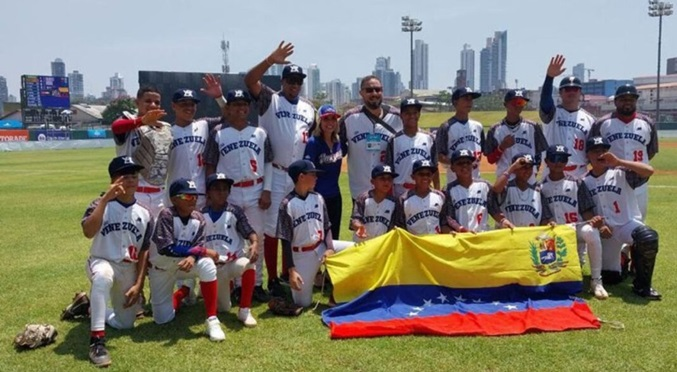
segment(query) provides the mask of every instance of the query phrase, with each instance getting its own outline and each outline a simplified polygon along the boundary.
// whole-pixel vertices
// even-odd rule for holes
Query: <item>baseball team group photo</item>
[[[278,41],[234,79],[216,73],[200,73],[200,85],[144,80],[130,96],[131,106],[115,113],[102,146],[40,150],[0,151],[2,250],[5,257],[2,333],[9,342],[0,350],[0,363],[14,370],[113,368],[123,369],[364,370],[429,368],[478,370],[535,369],[669,369],[677,367],[671,324],[675,316],[674,235],[677,140],[673,134],[669,93],[663,110],[647,104],[645,88],[630,81],[617,84],[601,105],[591,110],[589,86],[556,44],[542,47],[549,51],[536,74],[541,83],[538,93],[506,86],[490,93],[457,83],[435,99],[415,94],[413,34],[419,21],[402,16],[402,30],[411,33],[411,86],[396,98],[389,94],[390,75],[366,72],[353,83],[354,101],[336,104],[324,96],[307,96],[314,72],[296,63],[302,48],[289,40]],[[631,63],[624,51],[617,51],[619,63]]]

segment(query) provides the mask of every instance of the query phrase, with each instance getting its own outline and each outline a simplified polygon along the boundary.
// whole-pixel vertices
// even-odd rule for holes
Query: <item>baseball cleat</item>
[[[255,327],[257,324],[257,322],[253,316],[252,316],[250,308],[240,308],[237,316],[240,321],[246,326],[244,327]]]
[[[63,320],[70,320],[74,319],[78,317],[85,317],[89,316],[90,300],[85,292],[77,292],[74,297],[72,301],[62,312],[60,319]]]
[[[649,300],[658,301],[662,300],[662,296],[658,291],[651,287],[647,288],[639,289],[635,287],[633,287],[633,292],[638,295]]]
[[[89,357],[91,362],[97,367],[107,367],[111,365],[112,361],[109,353],[105,346],[105,338],[93,338],[90,340],[90,344]]]
[[[206,328],[207,326],[206,332],[209,337],[211,341],[215,341],[216,342],[225,340],[226,336],[221,327],[221,323],[217,317],[213,316],[206,320]]]
[[[599,300],[604,300],[608,298],[609,296],[607,292],[604,288],[601,279],[593,279],[590,283],[590,292]]]
[[[270,294],[271,297],[286,297],[287,294],[285,290],[283,285],[280,283],[279,279],[268,280],[268,290]]]
[[[261,285],[259,285],[254,287],[253,296],[253,300],[260,303],[266,303],[270,300],[270,296],[269,295]]]

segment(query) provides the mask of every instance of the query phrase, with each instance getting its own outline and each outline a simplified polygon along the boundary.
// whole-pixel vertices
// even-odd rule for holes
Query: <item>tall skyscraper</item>
[[[337,108],[349,102],[349,95],[347,95],[346,87],[338,78],[327,83],[326,84],[327,99]]]
[[[55,59],[55,60],[51,62],[51,75],[54,76],[66,77],[66,69],[65,64],[62,59],[58,58]]]
[[[73,72],[68,74],[70,95],[71,99],[80,100],[84,99],[84,79],[83,75],[78,70],[74,70]]]
[[[2,107],[1,103],[6,102],[10,102],[9,99],[9,93],[6,78],[2,76],[0,76],[0,110]]]
[[[360,86],[362,78],[357,77],[356,80],[352,85],[351,96],[351,100],[355,101],[359,101],[361,98],[360,94],[361,86]]]
[[[124,88],[124,81],[123,76],[116,72],[114,76],[110,77],[110,86],[106,87],[106,91],[102,93],[103,98],[107,99],[112,100],[127,96],[127,93]]]
[[[578,63],[577,65],[573,66],[572,71],[572,75],[578,78],[581,82],[585,82],[585,67],[584,63]]]
[[[493,38],[487,38],[487,43],[485,48],[480,51],[480,90],[484,92],[491,92],[500,89],[507,89],[507,79],[506,75],[507,71],[507,31],[496,31]]]
[[[456,71],[455,85],[454,88],[456,89],[468,87],[467,84],[468,79],[467,76],[467,71],[462,69]]]
[[[428,89],[428,44],[421,40],[415,40],[414,53],[414,75],[413,79],[414,83],[414,89]]]
[[[307,98],[311,99],[315,98],[316,94],[320,92],[320,70],[316,64],[311,64],[308,68],[307,73],[306,71],[307,77],[305,83],[306,88],[307,92]]]
[[[464,44],[463,49],[460,54],[461,58],[461,66],[460,70],[465,70],[466,82],[465,80],[466,86],[474,90],[475,88],[475,50],[471,49],[469,44]]]
[[[395,72],[390,66],[390,57],[378,57],[376,60],[375,69],[372,74],[380,78],[383,88],[383,97],[395,97],[400,95],[401,78],[399,72]]]

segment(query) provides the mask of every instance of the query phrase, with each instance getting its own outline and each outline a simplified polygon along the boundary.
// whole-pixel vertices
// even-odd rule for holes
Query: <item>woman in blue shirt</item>
[[[315,167],[325,172],[317,173],[318,178],[316,184],[315,191],[322,195],[325,201],[328,211],[333,239],[338,241],[339,237],[342,209],[342,199],[338,179],[341,172],[342,158],[341,148],[338,135],[338,120],[340,116],[332,105],[324,105],[319,108],[318,112],[320,119],[320,123],[313,132],[313,136],[309,139],[305,149],[304,159],[309,160],[314,163]]]

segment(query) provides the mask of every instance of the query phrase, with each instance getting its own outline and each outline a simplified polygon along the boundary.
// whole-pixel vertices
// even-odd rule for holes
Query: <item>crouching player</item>
[[[290,165],[288,173],[294,184],[294,190],[285,197],[279,207],[279,215],[276,236],[282,240],[283,253],[289,263],[289,278],[294,303],[299,306],[306,307],[312,304],[312,294],[314,278],[321,264],[326,257],[334,253],[334,249],[327,208],[321,195],[313,191],[317,178],[316,173],[322,172],[315,168],[313,163],[307,160],[297,160]]]
[[[609,151],[610,145],[604,137],[590,137],[586,143],[586,153],[592,169],[586,176],[584,180],[590,190],[596,205],[596,210],[604,219],[604,225],[600,230],[601,236],[607,240],[603,242],[603,266],[609,265],[613,269],[602,273],[604,275],[620,277],[620,251],[622,244],[630,244],[635,271],[635,277],[633,283],[633,293],[650,300],[661,300],[661,294],[651,286],[655,261],[659,245],[658,232],[641,222],[641,215],[634,189],[645,184],[654,171],[653,167],[643,163],[619,159]]]
[[[231,187],[234,181],[222,173],[214,173],[207,177],[207,198],[209,206],[203,209],[203,215],[206,222],[205,228],[206,242],[205,246],[217,252],[219,257],[216,263],[217,269],[218,291],[218,311],[228,312],[231,308],[230,291],[230,281],[241,277],[241,292],[239,303],[238,319],[247,327],[254,327],[258,324],[251,314],[251,306],[255,282],[255,264],[258,258],[258,243],[257,234],[250,225],[242,209],[227,202]],[[245,239],[249,240],[249,253],[245,255],[244,247]]]
[[[132,328],[136,317],[135,305],[143,288],[148,258],[148,250],[153,229],[153,219],[148,209],[138,204],[134,196],[138,183],[139,172],[143,167],[134,163],[131,157],[121,156],[113,159],[110,163],[108,169],[111,180],[110,188],[99,198],[93,201],[87,209],[82,220],[82,229],[85,236],[93,240],[86,268],[91,283],[90,304],[91,318],[89,359],[95,366],[102,367],[110,365],[112,361],[105,345],[105,324],[120,329]],[[113,309],[106,308],[110,298]]]
[[[157,219],[153,240],[158,249],[151,251],[149,277],[153,315],[154,320],[158,325],[172,321],[184,298],[189,295],[190,288],[184,285],[172,294],[175,281],[198,277],[207,315],[206,325],[209,338],[213,341],[221,341],[225,339],[225,335],[216,316],[217,310],[217,271],[215,262],[219,260],[219,255],[214,250],[205,248],[205,222],[202,214],[194,210],[199,194],[194,181],[179,179],[170,184],[169,195],[173,207],[162,209]]]
[[[534,159],[531,154],[522,153],[514,156],[508,170],[498,176],[488,197],[489,201],[488,209],[491,216],[497,223],[497,228],[507,228],[537,226],[541,224],[542,214],[540,187],[530,182],[534,169]],[[509,181],[512,174],[515,176],[513,180]]]
[[[548,168],[548,172],[541,185],[541,202],[545,216],[551,216],[543,223],[551,223],[562,224],[575,223],[578,240],[578,250],[581,266],[583,265],[586,245],[590,262],[591,276],[590,291],[598,299],[603,300],[608,298],[608,294],[604,288],[601,280],[602,256],[602,245],[598,229],[603,225],[603,219],[595,213],[595,205],[587,185],[580,179],[576,179],[564,173],[571,154],[565,146],[556,144],[549,147],[546,152],[545,162]]]
[[[445,214],[448,226],[455,232],[459,232],[463,233],[468,232],[475,233],[489,230],[487,207],[488,196],[491,186],[487,181],[480,179],[474,180],[473,175],[476,158],[471,150],[465,149],[453,151],[449,158],[450,162],[450,170],[455,176],[455,180],[448,184],[445,191],[445,196],[447,201]]]

